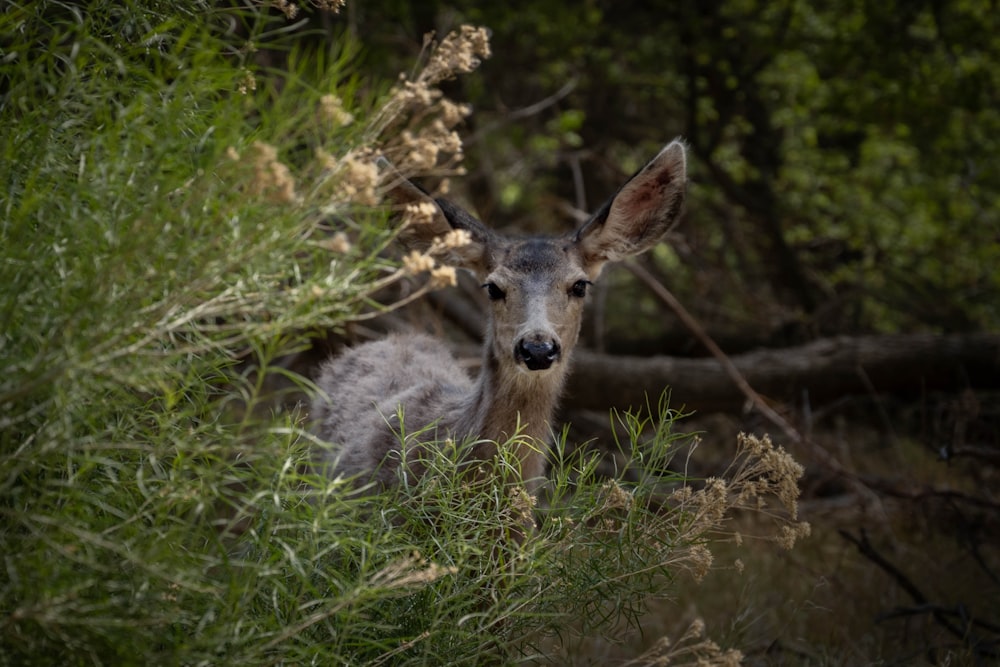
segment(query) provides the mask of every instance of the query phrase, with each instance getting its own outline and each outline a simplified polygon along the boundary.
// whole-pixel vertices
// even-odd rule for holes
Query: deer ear
[[[586,223],[577,231],[574,241],[581,250],[588,271],[598,272],[605,262],[616,261],[644,252],[659,242],[679,217],[684,200],[686,181],[686,165],[685,146],[681,140],[674,140],[621,187],[617,193]]]
[[[476,272],[480,270],[485,258],[487,245],[493,233],[473,216],[460,207],[444,199],[435,199],[419,186],[404,177],[384,158],[379,158],[377,162],[385,188],[385,196],[396,207],[394,216],[403,220],[403,226],[398,237],[407,248],[425,253],[435,248],[434,257],[443,263]],[[469,242],[462,245],[434,244],[439,240],[444,240],[453,230],[461,230],[468,233]],[[407,207],[421,208],[410,215],[404,214]]]

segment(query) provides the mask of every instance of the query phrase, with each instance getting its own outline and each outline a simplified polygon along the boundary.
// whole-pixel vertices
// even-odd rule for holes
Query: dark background
[[[814,537],[791,554],[760,548],[745,556],[746,574],[718,573],[679,602],[687,614],[705,615],[714,631],[743,648],[752,663],[895,664],[993,661],[1000,650],[1000,478],[1000,269],[1000,91],[1000,12],[994,2],[566,2],[351,2],[340,17],[312,15],[314,48],[353,34],[361,39],[364,67],[387,76],[411,68],[429,31],[441,35],[465,22],[489,27],[493,54],[474,75],[444,85],[449,96],[475,109],[462,130],[468,175],[452,179],[452,195],[495,227],[527,232],[567,232],[672,137],[682,136],[690,146],[688,212],[666,244],[640,260],[642,276],[620,267],[604,275],[594,299],[563,412],[578,442],[606,440],[607,407],[634,405],[670,386],[672,405],[695,412],[686,423],[704,435],[696,466],[706,475],[725,457],[738,430],[770,432],[806,464],[804,516],[814,524]],[[441,294],[411,318],[425,327],[431,315],[471,346],[478,334],[477,308],[460,290]]]

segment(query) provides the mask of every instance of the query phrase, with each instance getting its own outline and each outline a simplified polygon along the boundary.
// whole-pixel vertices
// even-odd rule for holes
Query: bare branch
[[[997,642],[985,640],[972,632],[972,626],[976,624],[970,621],[966,613],[946,612],[940,605],[932,604],[915,583],[898,568],[879,553],[871,543],[864,528],[857,537],[843,528],[837,531],[845,539],[855,545],[861,554],[889,575],[903,590],[907,592],[917,605],[917,609],[924,613],[930,613],[936,622],[974,651],[980,656],[996,657],[999,653],[992,648]],[[958,615],[962,623],[962,627],[957,626],[949,617]],[[986,623],[979,626],[992,631],[996,626]]]

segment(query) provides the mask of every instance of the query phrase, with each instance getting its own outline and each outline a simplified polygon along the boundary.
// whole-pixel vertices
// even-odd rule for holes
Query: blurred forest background
[[[296,211],[258,206],[224,181],[201,178],[231,147],[271,133],[289,140],[284,152],[303,165],[322,135],[302,110],[277,95],[284,88],[318,95],[330,77],[359,122],[336,130],[343,146],[391,143],[379,136],[352,137],[373,100],[428,52],[425,34],[445,35],[464,23],[488,27],[492,54],[474,73],[441,84],[446,96],[472,109],[458,127],[465,173],[425,170],[422,179],[505,231],[566,233],[672,137],[683,137],[691,151],[686,215],[665,244],[630,265],[607,270],[594,291],[561,417],[571,425],[569,442],[606,451],[606,474],[636,474],[611,450],[608,409],[652,404],[668,388],[672,407],[690,413],[678,426],[702,435],[700,450],[687,463],[691,476],[717,475],[731,461],[737,432],[769,433],[806,466],[801,514],[813,533],[792,552],[765,542],[715,555],[722,568],[646,611],[634,647],[594,639],[578,664],[638,664],[625,662],[663,636],[704,617],[710,637],[741,649],[747,664],[990,664],[1000,658],[1000,7],[996,0],[888,0],[886,2],[808,2],[804,0],[540,1],[534,2],[357,0],[334,12],[282,2],[270,6],[269,39],[224,55],[252,75],[245,80],[276,108],[254,107],[229,94],[247,94],[243,71],[209,70],[215,80],[176,56],[197,33],[202,3],[148,3],[149,15],[169,16],[152,32],[112,12],[105,24],[80,22],[97,41],[118,46],[86,67],[53,26],[76,24],[76,3],[20,3],[6,25],[23,29],[25,44],[46,44],[55,56],[31,70],[14,47],[22,33],[1,36],[5,125],[1,355],[10,355],[0,383],[5,471],[0,510],[17,520],[35,489],[64,491],[89,475],[124,487],[131,466],[85,450],[63,471],[60,445],[234,438],[198,400],[217,399],[231,378],[218,368],[203,365],[214,354],[230,355],[236,341],[258,363],[303,331],[331,331],[308,350],[295,337],[296,353],[273,363],[308,374],[339,345],[381,335],[387,329],[419,326],[453,339],[456,349],[475,363],[482,309],[474,285],[431,293],[427,298],[376,320],[355,322],[384,268],[376,254],[357,260],[359,270],[330,260]],[[147,524],[180,541],[189,524],[168,522],[198,516],[191,490],[178,487],[163,515],[121,522],[81,549],[102,563],[103,536],[126,534]],[[172,479],[185,463],[166,464],[121,444],[122,456],[142,459],[138,468]],[[2,532],[44,553],[56,543],[45,527]],[[30,586],[8,560],[3,591],[16,602]],[[168,220],[189,236],[182,250],[142,219]],[[73,519],[115,518],[114,503],[89,500]],[[143,512],[153,500],[142,474],[126,492]],[[135,254],[110,270],[91,257],[122,248]],[[219,21],[229,45],[251,34],[236,20]],[[11,614],[0,625],[10,642],[28,642]],[[162,599],[202,592],[182,581],[159,592]],[[383,248],[389,237],[366,228],[368,247]],[[412,287],[395,283],[385,300],[406,299]],[[266,270],[243,270],[244,257],[266,258]],[[287,257],[300,258],[305,277],[288,275]],[[153,405],[162,424],[130,416]],[[239,278],[215,300],[218,276]],[[66,241],[85,228],[93,248]],[[193,616],[176,633],[211,624]],[[235,496],[236,484],[217,483],[222,498]],[[72,506],[62,496],[38,515]],[[131,550],[155,546],[139,531]],[[169,145],[158,134],[165,126],[178,129]],[[128,287],[148,281],[148,294],[133,294]],[[243,392],[261,388],[250,371]],[[141,252],[161,252],[155,266]]]
[[[489,27],[495,54],[475,77],[462,79],[460,97],[475,107],[464,136],[470,174],[462,180],[463,194],[484,217],[523,230],[563,231],[575,224],[571,211],[596,209],[613,187],[672,137],[682,135],[692,149],[692,203],[676,244],[656,259],[670,286],[727,351],[801,343],[823,336],[905,332],[968,333],[998,328],[998,146],[996,15],[990,2],[937,2],[817,4],[789,2],[681,2],[659,3],[360,3],[348,11],[351,30],[365,36],[367,63],[397,72],[427,31],[440,32],[464,21]],[[619,310],[608,325],[603,346],[612,351],[685,351],[682,328],[638,310]]]
[[[490,28],[493,57],[448,91],[475,109],[462,130],[468,174],[451,180],[452,194],[492,224],[511,230],[558,233],[570,230],[665,142],[678,135],[690,144],[690,188],[686,217],[666,244],[631,270],[614,268],[596,291],[564,410],[577,442],[612,440],[602,428],[608,407],[637,405],[669,385],[674,406],[694,411],[687,428],[703,430],[703,450],[724,459],[732,431],[771,431],[807,463],[806,510],[815,535],[803,551],[761,553],[756,576],[722,575],[689,591],[680,604],[709,617],[710,624],[762,663],[833,661],[838,664],[946,662],[955,650],[989,662],[1000,654],[1000,175],[1000,8],[992,1],[814,3],[797,1],[552,2],[364,2],[351,4],[326,36],[346,30],[363,37],[365,66],[390,74],[416,55],[426,32],[444,33],[465,21]],[[440,329],[478,336],[477,310],[460,294],[440,293],[409,322],[423,327],[437,315]],[[699,469],[713,472],[710,454]]]

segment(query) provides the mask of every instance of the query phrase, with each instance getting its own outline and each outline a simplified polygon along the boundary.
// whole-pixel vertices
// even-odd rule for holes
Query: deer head
[[[466,211],[445,199],[431,199],[425,192],[405,179],[396,179],[389,195],[399,204],[432,203],[435,211],[429,222],[409,224],[402,234],[403,242],[414,248],[428,249],[436,238],[452,230],[465,230],[471,239],[467,245],[447,251],[440,260],[473,273],[480,282],[490,304],[491,317],[485,334],[489,352],[486,360],[514,382],[537,375],[541,377],[558,369],[561,377],[580,330],[584,302],[590,285],[598,278],[605,264],[642,253],[658,243],[679,217],[684,198],[686,175],[685,149],[681,141],[673,141],[623,185],[615,195],[575,232],[563,237],[508,237],[495,233]]]

